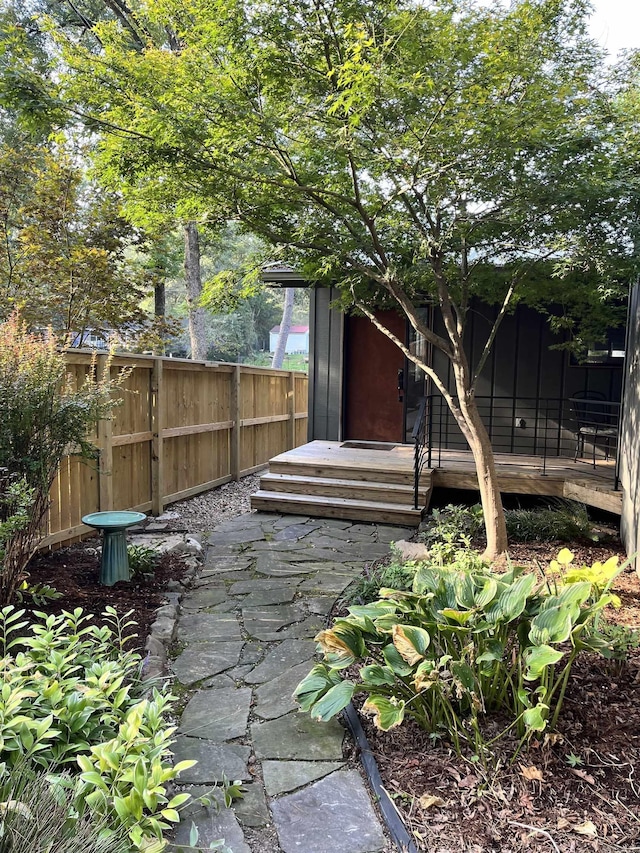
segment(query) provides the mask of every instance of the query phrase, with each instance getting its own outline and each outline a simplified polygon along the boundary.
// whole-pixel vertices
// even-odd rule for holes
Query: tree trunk
[[[282,368],[285,354],[287,341],[292,323],[294,300],[295,293],[293,288],[286,288],[283,312],[280,327],[279,335],[272,361],[272,368],[278,369]]]
[[[483,558],[488,561],[493,561],[508,551],[508,542],[505,517],[500,490],[498,484],[494,455],[489,436],[485,426],[481,419],[475,399],[472,395],[461,406],[469,433],[468,442],[475,462],[486,531],[487,543]]]
[[[205,309],[201,307],[200,302],[202,290],[199,238],[196,222],[191,221],[186,223],[184,227],[185,243],[185,253],[184,264],[188,311],[189,329],[191,349],[191,358],[195,360],[205,360],[207,352],[206,320]]]
[[[164,322],[166,314],[166,286],[163,274],[164,270],[159,272],[163,277],[157,278],[154,287],[154,315],[159,324]],[[164,356],[165,352],[165,344],[164,340],[159,340],[154,348],[154,355]]]

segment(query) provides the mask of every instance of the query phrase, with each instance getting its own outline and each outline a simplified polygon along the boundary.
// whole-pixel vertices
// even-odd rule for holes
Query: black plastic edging
[[[394,842],[401,853],[419,853],[407,829],[397,812],[395,807],[383,786],[378,767],[360,720],[358,713],[351,702],[343,711],[344,717],[353,738],[359,749],[361,762],[372,790],[380,808],[385,824]]]

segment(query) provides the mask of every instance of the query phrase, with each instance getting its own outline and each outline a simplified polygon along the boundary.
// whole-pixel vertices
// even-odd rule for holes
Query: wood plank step
[[[298,460],[280,460],[276,458],[269,461],[269,471],[273,473],[286,474],[315,478],[341,479],[364,482],[387,483],[412,486],[413,482],[413,467],[402,470],[369,465],[356,467],[349,463],[308,461]],[[429,481],[428,476],[430,472],[424,471],[422,480],[428,488]]]
[[[274,473],[270,471],[261,477],[260,484],[261,490],[268,491],[342,498],[398,504],[413,505],[414,491],[412,485],[382,483],[344,479],[317,477],[312,478],[300,475]],[[428,489],[423,478],[421,502],[425,502]]]
[[[371,501],[355,500],[322,496],[289,494],[281,492],[273,492],[260,490],[251,496],[251,507],[255,510],[306,515],[316,517],[335,518],[344,520],[367,521],[417,527],[421,521],[423,509],[416,510],[410,505],[402,505]]]

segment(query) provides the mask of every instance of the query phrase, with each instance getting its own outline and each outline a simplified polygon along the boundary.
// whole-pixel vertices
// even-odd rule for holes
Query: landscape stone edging
[[[177,624],[181,609],[180,605],[184,593],[191,587],[203,560],[204,552],[199,534],[189,534],[182,537],[182,542],[167,550],[160,547],[156,549],[161,553],[171,553],[180,559],[187,567],[180,581],[172,580],[167,584],[166,590],[163,594],[168,601],[156,610],[156,618],[150,627],[150,632],[146,639],[144,648],[147,653],[145,658],[142,676],[143,681],[155,680],[168,677],[167,668],[167,650],[176,637]],[[154,530],[150,535],[160,539],[160,546],[163,540]],[[176,534],[167,534],[165,538],[174,538]]]

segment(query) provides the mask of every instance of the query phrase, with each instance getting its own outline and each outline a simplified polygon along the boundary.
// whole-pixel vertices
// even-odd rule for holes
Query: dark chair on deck
[[[595,391],[575,392],[573,397],[569,400],[572,413],[577,425],[574,461],[584,454],[585,439],[590,439],[593,449],[593,466],[596,466],[596,449],[599,442],[604,445],[605,459],[609,458],[611,446],[616,444],[618,433],[618,405],[608,400],[603,393]]]

